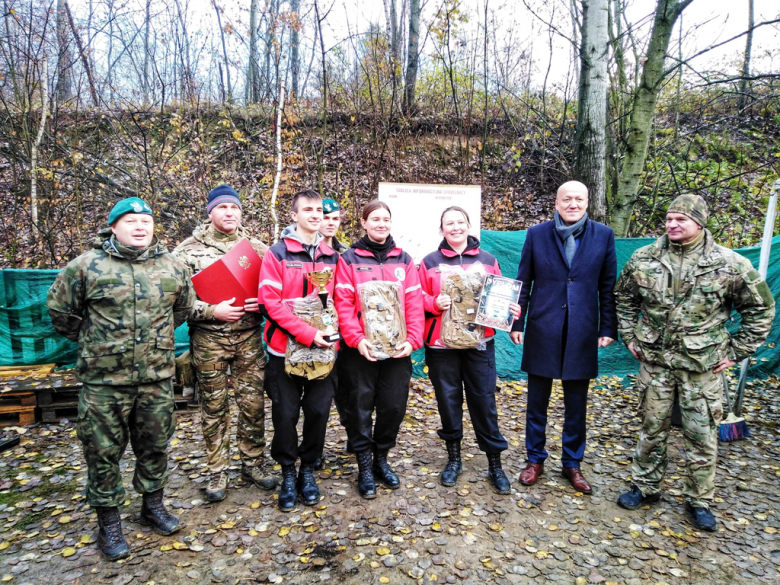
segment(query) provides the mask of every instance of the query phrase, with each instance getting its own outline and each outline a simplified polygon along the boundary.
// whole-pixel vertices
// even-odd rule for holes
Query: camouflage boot
[[[174,533],[180,530],[182,526],[178,518],[169,513],[163,502],[163,489],[156,490],[158,491],[143,494],[143,500],[141,512],[141,518],[145,521],[158,533],[166,536]]]
[[[226,471],[219,471],[221,472],[212,473],[206,488],[205,497],[208,502],[217,502],[225,499],[228,480]]]
[[[242,477],[259,487],[266,490],[273,490],[279,483],[277,478],[263,474],[258,466],[250,466],[242,463],[242,469],[241,473]]]
[[[122,533],[121,522],[117,507],[97,507],[96,510],[98,518],[99,530],[97,544],[100,551],[107,559],[112,561],[122,559],[128,557],[130,552],[129,547]]]

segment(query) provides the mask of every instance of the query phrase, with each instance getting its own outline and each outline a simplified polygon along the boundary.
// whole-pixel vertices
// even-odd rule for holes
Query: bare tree
[[[301,26],[300,7],[300,0],[290,0],[290,9],[293,14],[293,22],[291,27],[290,48],[291,58],[290,56],[291,80],[291,89],[293,98],[297,99],[299,95],[300,54],[300,30]]]
[[[739,93],[738,104],[740,109],[744,109],[748,100],[751,59],[752,46],[753,42],[754,18],[754,0],[748,0],[748,31],[746,37],[746,42],[743,60],[742,73],[742,78],[739,85]]]
[[[419,63],[419,45],[420,23],[421,5],[420,0],[410,0],[410,5],[407,65],[405,77],[404,99],[403,104],[404,112],[411,114],[415,106],[415,92]]]
[[[628,237],[632,217],[647,153],[657,100],[664,81],[669,72],[664,69],[666,53],[676,20],[684,10],[694,0],[658,0],[651,34],[646,57],[642,69],[641,80],[634,95],[632,114],[627,136],[626,151],[620,171],[617,190],[611,211],[611,225],[619,237]]]
[[[589,187],[590,197],[589,213],[594,220],[604,221],[607,215],[606,188],[606,122],[608,78],[607,74],[608,54],[608,13],[607,0],[582,0],[582,31],[581,38],[579,88],[577,123],[575,142],[575,177]]]
[[[73,57],[69,39],[69,26],[65,0],[58,0],[56,16],[57,38],[59,50],[57,64],[57,97],[59,102],[65,102],[69,100],[73,97]]]
[[[247,83],[246,82],[245,99],[248,102],[256,102],[260,101],[260,78],[258,58],[258,20],[259,0],[251,0],[250,11],[249,51]]]

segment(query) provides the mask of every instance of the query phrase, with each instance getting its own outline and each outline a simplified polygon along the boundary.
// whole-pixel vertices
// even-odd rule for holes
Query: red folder
[[[247,239],[243,239],[226,254],[213,264],[192,277],[192,282],[198,296],[202,301],[214,305],[235,297],[234,306],[242,306],[248,298],[256,298],[258,294],[259,278],[261,259]]]

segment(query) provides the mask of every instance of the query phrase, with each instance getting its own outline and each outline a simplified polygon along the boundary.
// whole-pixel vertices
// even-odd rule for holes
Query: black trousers
[[[330,376],[320,380],[311,380],[298,376],[290,376],[284,372],[284,358],[270,354],[265,377],[266,391],[272,403],[272,417],[274,428],[274,433],[271,445],[271,454],[274,460],[284,466],[294,465],[299,457],[302,463],[312,464],[323,452],[325,436],[333,393],[333,381]],[[304,416],[301,441],[299,446],[297,426],[302,409]]]
[[[342,359],[337,358],[336,363],[330,377],[332,378],[334,387],[334,402],[339,418],[341,425],[348,429],[348,418],[350,387],[349,385],[350,379],[343,371],[344,368]],[[339,357],[343,351],[340,349]],[[342,348],[345,346],[342,341]]]
[[[370,362],[360,355],[357,349],[344,346],[338,360],[343,362],[340,372],[346,380],[349,388],[348,413],[348,435],[355,452],[359,453],[374,448],[378,450],[389,450],[395,446],[400,426],[405,415],[412,369],[411,358],[392,358],[375,362]],[[371,421],[375,411],[375,424]]]
[[[438,433],[441,439],[461,441],[463,437],[463,406],[464,392],[472,423],[480,450],[486,453],[498,453],[508,448],[507,442],[499,430],[495,397],[496,385],[496,374],[494,341],[490,340],[485,351],[474,349],[433,349],[426,347],[425,354],[431,381],[434,386],[442,428]]]

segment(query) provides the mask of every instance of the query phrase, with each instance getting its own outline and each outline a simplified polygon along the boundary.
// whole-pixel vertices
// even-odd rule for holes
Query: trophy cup
[[[328,306],[328,298],[329,294],[325,286],[333,279],[333,270],[329,268],[308,272],[306,276],[310,283],[318,288],[318,295],[322,303],[322,321],[326,328],[322,331],[324,339],[330,343],[336,342],[341,339],[340,335],[333,327],[334,316],[333,309]]]

